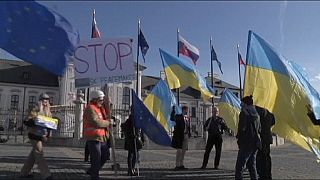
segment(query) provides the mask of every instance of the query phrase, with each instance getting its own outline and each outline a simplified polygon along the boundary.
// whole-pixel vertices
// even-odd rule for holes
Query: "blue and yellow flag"
[[[160,55],[162,59],[163,65],[165,71],[168,84],[171,89],[174,89],[183,87],[187,87],[189,86],[201,92],[202,97],[207,101],[211,100],[209,99],[213,97],[214,97],[213,92],[213,90],[208,88],[206,83],[204,79],[203,79],[197,71],[194,65],[178,57],[173,56],[169,54],[161,49],[159,49],[160,51]]]
[[[141,100],[139,98],[133,90],[132,91],[132,103],[134,114],[135,126],[142,129],[143,133],[147,135],[149,139],[153,141],[154,143],[165,146],[171,146],[171,139],[168,134],[166,130],[164,128],[158,121],[151,113]]]
[[[254,100],[254,104],[266,108],[275,115],[276,123],[272,130],[279,135],[306,149],[315,153],[319,161],[320,159],[320,146],[319,139],[320,135],[319,116],[319,95],[310,84],[303,74],[302,68],[301,68],[294,63],[288,61],[278,53],[263,39],[252,31],[249,30],[247,52],[247,64],[245,77],[244,96],[253,95]]]
[[[144,101],[144,103],[148,108],[150,111],[156,118],[164,128],[168,131],[175,125],[174,121],[170,121],[170,116],[172,111],[172,107],[174,106],[178,107],[176,99],[174,95],[167,84],[164,80],[160,80],[150,93],[146,98]],[[181,113],[178,110],[177,114]]]
[[[78,33],[74,30],[72,26],[65,18],[54,11],[34,1],[4,1],[0,3],[0,47],[15,56],[23,60],[46,69],[48,71],[57,75],[63,75],[70,56],[73,55],[73,51],[78,39]]]
[[[239,119],[239,115],[241,110],[240,103],[240,99],[235,96],[230,90],[226,88],[223,92],[221,96],[220,100],[218,104],[220,116],[226,121],[227,125],[233,132],[237,133]]]

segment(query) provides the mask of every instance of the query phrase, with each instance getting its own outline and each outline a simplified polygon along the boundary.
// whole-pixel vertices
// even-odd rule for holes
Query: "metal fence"
[[[10,110],[0,109],[0,136],[6,136],[7,140],[11,135],[26,135],[27,127],[23,125],[23,120],[27,119],[28,111],[23,112],[16,109],[14,110]],[[66,138],[70,138],[74,137],[75,123],[75,105],[71,106],[55,106],[51,108],[52,113],[54,117],[59,119],[59,122],[57,130],[53,131],[52,134],[53,137]],[[112,116],[114,117],[116,124],[113,129],[114,129],[114,137],[120,139],[124,138],[123,134],[121,130],[121,123],[125,122],[129,116],[130,112],[130,107],[126,105],[121,105],[119,106],[114,106],[112,112]],[[191,131],[193,137],[203,137],[204,133],[203,128],[203,121],[207,118],[205,110],[202,108],[197,108],[195,112],[191,118]],[[169,135],[172,136],[172,128],[169,132]]]

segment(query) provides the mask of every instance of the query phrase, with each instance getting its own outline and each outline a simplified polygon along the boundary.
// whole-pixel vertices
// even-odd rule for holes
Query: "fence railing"
[[[10,110],[0,109],[0,135],[9,137],[11,135],[26,135],[27,127],[23,125],[23,120],[25,120],[28,114],[27,110],[23,112],[20,110]],[[54,117],[59,119],[58,129],[52,132],[53,137],[64,138],[70,138],[74,137],[75,123],[75,106],[66,106],[61,105],[57,106],[53,106],[51,109],[53,116]],[[121,123],[125,122],[128,117],[130,113],[129,106],[121,105],[119,106],[114,106],[112,111],[112,115],[115,119],[116,124],[114,128],[114,137],[120,139],[124,138],[123,134],[121,130]],[[203,137],[204,133],[203,128],[203,124],[206,118],[204,110],[200,108],[196,110],[195,117],[191,117],[191,131],[193,137]],[[169,133],[170,136],[172,136],[172,129]]]

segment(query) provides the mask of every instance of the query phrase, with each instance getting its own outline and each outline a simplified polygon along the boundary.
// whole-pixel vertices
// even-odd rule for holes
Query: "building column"
[[[78,139],[82,138],[83,126],[83,116],[84,106],[86,103],[86,101],[84,99],[84,95],[82,91],[80,89],[77,93],[77,99],[74,101],[73,101],[75,104],[75,120],[74,135],[73,139]]]

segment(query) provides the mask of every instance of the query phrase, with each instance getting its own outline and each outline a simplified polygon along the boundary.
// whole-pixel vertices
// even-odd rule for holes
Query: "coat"
[[[263,144],[269,145],[273,143],[273,139],[271,129],[272,126],[275,125],[275,118],[273,114],[266,109],[258,106],[255,106],[258,113],[260,117],[261,129],[261,139]]]
[[[124,133],[125,138],[125,142],[124,149],[129,151],[133,151],[135,150],[135,146],[134,142],[136,141],[137,150],[143,149],[142,148],[144,144],[144,136],[140,128],[135,128],[135,135],[134,137],[133,127],[133,123],[134,119],[133,115],[130,115],[128,119],[121,125],[121,128]]]
[[[173,148],[180,149],[182,148],[184,137],[185,127],[187,127],[188,136],[191,137],[190,125],[190,121],[189,120],[187,125],[186,125],[184,120],[184,116],[181,114],[179,114],[175,115],[174,110],[172,114],[171,112],[171,120],[174,121],[175,121],[176,125],[174,127],[173,135],[172,139],[172,143],[171,145]]]
[[[259,115],[256,110],[252,106],[253,111],[248,112],[248,111],[241,110],[239,117],[238,131],[236,136],[238,140],[237,141],[239,148],[253,149],[260,148],[261,148],[261,140],[260,136],[261,130],[260,118]]]

